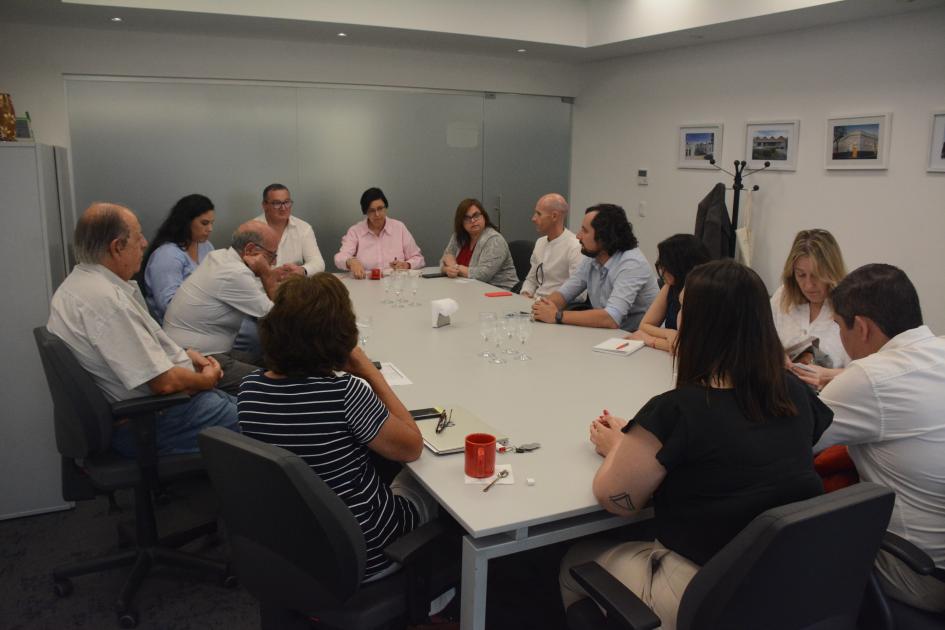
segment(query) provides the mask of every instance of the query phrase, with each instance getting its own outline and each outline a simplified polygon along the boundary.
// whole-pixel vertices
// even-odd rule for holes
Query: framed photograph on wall
[[[747,126],[745,155],[748,169],[763,169],[765,160],[770,162],[769,170],[795,171],[796,167],[797,149],[799,134],[799,120],[784,120],[773,122],[748,122]]]
[[[945,111],[940,111],[932,113],[932,118],[929,153],[929,159],[927,171],[932,172],[945,172]]]
[[[689,125],[683,125],[679,127],[678,136],[678,168],[693,168],[712,169],[713,167],[706,158],[711,155],[721,164],[723,125],[719,124]]]
[[[887,169],[891,120],[892,113],[867,115],[828,119],[826,132],[825,169]]]

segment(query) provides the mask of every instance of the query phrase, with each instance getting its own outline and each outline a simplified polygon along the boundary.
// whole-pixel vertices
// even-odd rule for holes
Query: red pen
[[[622,349],[629,345],[629,342],[624,342],[616,347],[617,351],[618,350]]]

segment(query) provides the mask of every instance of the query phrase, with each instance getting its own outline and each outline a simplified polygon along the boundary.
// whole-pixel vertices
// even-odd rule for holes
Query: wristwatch
[[[562,324],[563,312],[562,310],[558,310],[556,313],[555,318],[555,323],[558,324]]]

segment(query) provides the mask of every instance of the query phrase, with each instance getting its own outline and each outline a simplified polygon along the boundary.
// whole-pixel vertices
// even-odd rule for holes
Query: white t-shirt
[[[521,290],[534,296],[543,297],[549,295],[558,289],[577,269],[583,257],[580,243],[570,230],[564,229],[563,233],[553,240],[549,241],[547,236],[541,237],[537,240],[530,259],[530,269]],[[539,264],[541,268],[539,273]]]
[[[791,306],[787,312],[783,311],[781,302],[783,290],[783,284],[775,292],[770,301],[775,326],[783,346],[788,348],[809,336],[815,337],[819,340],[818,347],[830,358],[832,365],[824,367],[843,368],[849,364],[850,359],[843,347],[840,339],[839,326],[832,320],[833,312],[830,301],[825,301],[816,319],[810,322],[810,307],[808,303]]]
[[[278,246],[276,266],[290,263],[297,264],[305,268],[307,275],[312,275],[325,270],[325,263],[318,247],[312,226],[305,221],[291,214]],[[257,216],[255,220],[266,224],[265,214]]]
[[[197,268],[181,285],[168,307],[164,321],[164,329],[171,338],[185,348],[192,348],[204,354],[216,354],[230,351],[245,316],[260,317],[268,313],[272,306],[261,282],[233,247],[210,252]]]
[[[815,452],[837,444],[846,444],[861,478],[889,487],[897,493],[888,529],[915,544],[928,554],[939,568],[945,569],[945,392],[945,338],[935,337],[926,325],[902,333],[889,340],[878,352],[853,362],[824,388],[820,397],[834,412],[834,419],[815,447]]]

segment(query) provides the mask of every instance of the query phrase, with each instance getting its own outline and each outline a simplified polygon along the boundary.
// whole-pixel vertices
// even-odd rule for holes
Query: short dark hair
[[[321,272],[309,277],[293,276],[279,286],[270,312],[259,320],[260,339],[266,366],[271,370],[282,375],[297,377],[312,376],[330,376],[336,371],[343,369],[358,341],[358,333],[354,311],[347,289],[341,281],[332,274]]]
[[[267,201],[268,194],[273,191],[284,190],[288,191],[288,188],[284,185],[280,183],[272,183],[264,188],[262,195],[262,201],[265,202]]]
[[[711,256],[703,241],[691,234],[676,234],[658,243],[658,256],[655,266],[672,274],[674,281],[672,291],[676,294],[684,288],[687,275],[695,266],[711,261]]]
[[[364,191],[360,199],[360,205],[362,213],[366,215],[371,203],[379,199],[384,202],[385,208],[389,205],[386,197],[381,189],[377,187],[373,187]]]
[[[887,337],[892,338],[903,332],[923,325],[920,303],[916,289],[905,273],[897,267],[886,264],[868,264],[858,268],[842,279],[829,296],[835,313],[842,318],[848,328],[853,326],[855,316],[866,317],[873,321]]]
[[[602,249],[612,256],[618,252],[630,250],[636,248],[638,243],[624,209],[619,205],[603,203],[588,207],[584,213],[597,212],[591,223],[595,233],[595,240]]]
[[[676,361],[678,370],[677,386],[694,385],[709,387],[714,380],[729,379],[738,405],[748,420],[760,420],[765,417],[797,415],[797,410],[788,393],[784,366],[784,351],[774,324],[767,290],[762,280],[753,270],[729,259],[722,259],[697,266],[688,275],[682,307],[682,318],[677,341]]]
[[[470,238],[464,227],[464,218],[468,210],[474,206],[481,212],[484,222],[484,229],[490,227],[498,231],[482,204],[478,199],[472,198],[466,198],[459,203],[454,216],[454,233],[458,247],[461,249],[469,243]]]

